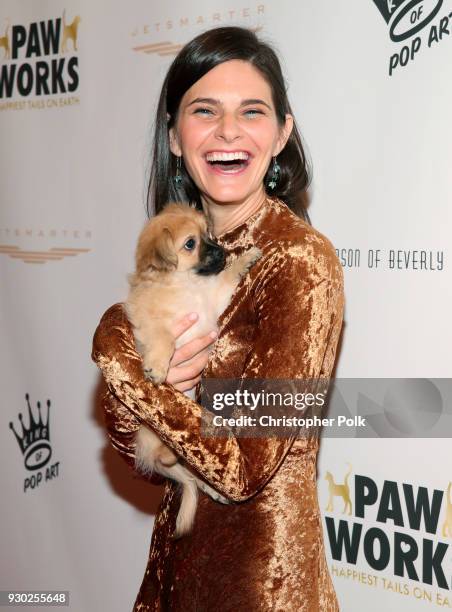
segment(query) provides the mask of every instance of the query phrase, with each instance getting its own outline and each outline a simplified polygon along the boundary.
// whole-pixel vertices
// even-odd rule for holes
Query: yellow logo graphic
[[[3,37],[0,37],[0,48],[4,48],[4,59],[9,59],[10,57],[10,48],[8,31],[10,26],[9,21],[7,21],[7,24],[5,29],[5,33]]]
[[[155,53],[161,56],[177,54],[178,51],[182,48],[183,44],[174,44],[169,41],[164,41],[164,42],[142,45],[131,48],[135,51],[142,52],[147,54],[151,54]]]
[[[73,49],[74,51],[78,51],[77,46],[77,37],[78,27],[81,20],[81,16],[75,16],[71,24],[66,24],[65,13],[65,8],[63,11],[62,23],[63,25],[62,40],[61,47],[61,52],[67,52],[67,41],[70,40],[72,41]]]
[[[156,54],[160,56],[176,55],[179,51],[185,44],[177,44],[170,41],[162,41],[164,42],[145,44],[132,47],[132,50],[137,52],[149,54]],[[253,28],[249,28],[252,32],[257,32],[261,30],[263,26],[258,26]]]
[[[452,537],[452,504],[451,493],[452,483],[449,481],[445,503],[446,503],[446,517],[442,529],[442,533],[443,537]]]
[[[348,514],[352,515],[352,503],[350,497],[350,490],[348,482],[348,478],[352,471],[352,467],[350,463],[347,463],[350,467],[345,477],[343,484],[336,484],[332,474],[327,470],[325,478],[328,482],[329,496],[328,504],[325,510],[328,512],[334,512],[334,497],[338,496],[342,498],[344,502],[344,508],[342,513],[346,512],[348,507]]]
[[[0,253],[3,253],[14,259],[19,259],[26,263],[46,263],[50,261],[60,260],[66,257],[76,256],[81,253],[89,252],[92,249],[80,248],[75,248],[53,247],[46,251],[30,251],[24,250],[17,246],[11,245],[0,245]]]

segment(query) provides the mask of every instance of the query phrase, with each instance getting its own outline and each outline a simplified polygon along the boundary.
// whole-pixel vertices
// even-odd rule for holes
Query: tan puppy
[[[146,224],[139,237],[136,253],[136,271],[128,277],[130,289],[125,308],[133,327],[137,350],[142,356],[145,377],[157,384],[166,380],[169,364],[176,348],[196,337],[206,334],[213,329],[217,329],[217,320],[228,304],[240,280],[262,255],[260,249],[253,247],[225,268],[226,252],[209,237],[208,225],[205,215],[187,204],[170,203]],[[178,537],[188,532],[192,527],[197,505],[198,487],[214,499],[223,503],[230,503],[209,485],[195,476],[161,440],[154,432],[142,425],[136,435],[136,465],[144,474],[154,471],[182,483],[182,497],[174,537]],[[175,341],[171,331],[173,323],[192,311],[199,313],[199,319]],[[194,400],[194,389],[185,394]]]

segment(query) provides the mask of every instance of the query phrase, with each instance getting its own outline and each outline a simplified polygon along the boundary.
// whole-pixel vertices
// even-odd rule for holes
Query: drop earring
[[[181,162],[182,158],[183,157],[179,156],[176,159],[176,174],[173,178],[173,179],[176,189],[179,189],[182,183],[181,166]]]
[[[269,189],[273,190],[276,186],[279,180],[280,175],[280,171],[281,169],[276,159],[276,157],[273,157],[273,161],[272,174],[270,180],[268,184]]]

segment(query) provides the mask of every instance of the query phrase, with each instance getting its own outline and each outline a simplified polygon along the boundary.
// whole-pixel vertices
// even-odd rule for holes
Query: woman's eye
[[[198,114],[207,116],[215,114],[214,113],[211,109],[205,108],[199,108],[194,111],[194,114]],[[259,114],[263,115],[264,114],[261,110],[255,109],[250,109],[245,111],[244,112],[245,115],[255,116]]]
[[[195,239],[191,238],[189,240],[188,239],[184,245],[184,249],[185,248],[188,250],[193,250],[196,244],[196,243]]]
[[[205,108],[199,108],[194,111],[195,115],[196,113],[203,114],[207,114],[213,112],[209,109]]]

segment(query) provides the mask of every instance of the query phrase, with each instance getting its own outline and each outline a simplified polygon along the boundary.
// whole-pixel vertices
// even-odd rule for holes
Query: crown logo
[[[21,436],[17,433],[12,422],[8,423],[10,428],[14,434],[24,457],[24,461],[25,467],[29,470],[37,470],[44,466],[50,459],[52,452],[50,444],[49,417],[51,401],[47,399],[47,419],[45,425],[42,419],[41,410],[41,404],[38,400],[37,405],[39,416],[38,420],[35,419],[32,412],[28,392],[25,396],[28,408],[28,417],[29,427],[24,426],[22,413],[18,414],[22,429]]]
[[[399,42],[412,36],[419,31],[436,16],[443,3],[443,0],[373,0],[389,27],[390,38],[395,42]]]

